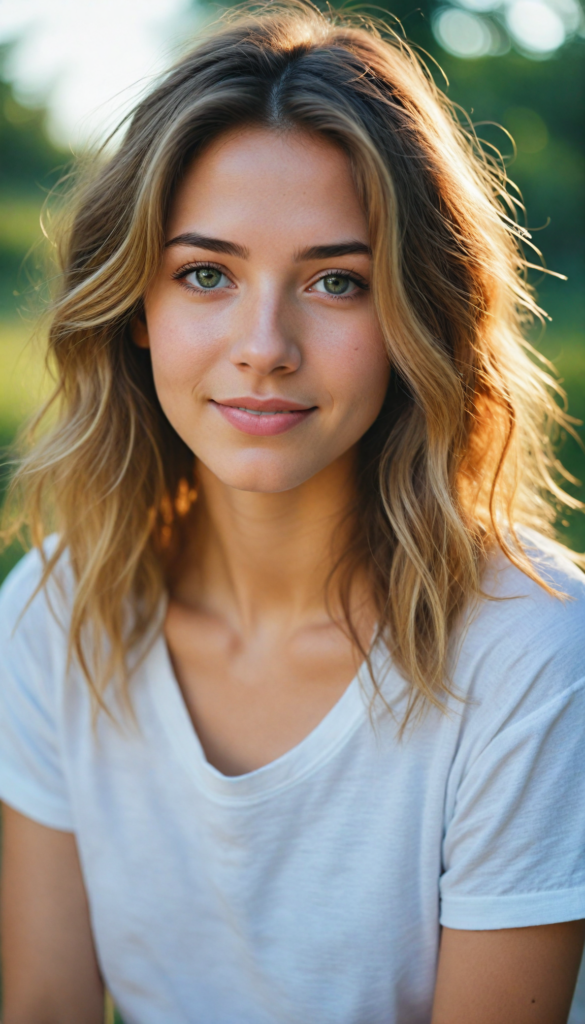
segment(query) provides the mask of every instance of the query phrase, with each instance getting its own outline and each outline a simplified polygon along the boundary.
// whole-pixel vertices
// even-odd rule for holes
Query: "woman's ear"
[[[142,310],[137,314],[135,315],[131,322],[131,334],[133,342],[139,347],[148,349],[150,347],[148,329],[144,313]]]

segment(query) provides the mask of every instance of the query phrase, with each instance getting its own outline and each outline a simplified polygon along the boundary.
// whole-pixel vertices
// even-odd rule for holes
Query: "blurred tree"
[[[46,112],[41,108],[32,109],[19,102],[12,88],[2,75],[7,48],[3,46],[0,50],[0,321],[0,373],[2,377],[0,393],[4,398],[14,357],[20,346],[20,334],[26,340],[26,329],[12,326],[30,284],[26,257],[41,239],[40,214],[47,193],[60,175],[71,156],[54,146],[46,132]],[[8,474],[1,452],[12,440],[16,424],[5,404],[0,403],[0,503]],[[21,553],[17,544],[0,554],[0,581]]]
[[[0,187],[1,191],[32,192],[53,173],[56,165],[63,162],[64,154],[51,143],[46,132],[46,114],[44,110],[26,107],[17,100],[10,84],[0,77],[0,147],[2,154],[0,166]],[[2,63],[0,54],[0,76],[2,72]]]
[[[41,108],[30,108],[19,102],[11,86],[2,75],[7,48],[3,46],[0,51],[0,315],[13,315],[18,302],[18,295],[26,286],[26,277],[22,280],[23,262],[28,252],[41,236],[39,217],[44,199],[70,159],[71,155],[59,149],[50,141],[46,129],[46,112]]]
[[[559,326],[569,330],[582,329],[584,310],[582,282],[585,275],[585,134],[583,130],[584,43],[576,39],[546,60],[533,60],[512,51],[504,55],[470,60],[460,59],[441,52],[435,42],[434,51],[449,79],[448,95],[469,113],[477,128],[478,135],[506,155],[509,176],[520,188],[526,207],[526,225],[532,233],[534,244],[542,250],[548,267],[569,277],[567,284],[548,277],[536,276],[541,300]],[[512,142],[499,128],[481,122],[497,122],[513,136],[518,150],[514,159]]]

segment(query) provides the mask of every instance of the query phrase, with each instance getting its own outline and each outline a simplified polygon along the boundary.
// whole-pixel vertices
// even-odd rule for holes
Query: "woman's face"
[[[282,492],[300,485],[352,449],[377,417],[387,389],[389,366],[370,288],[371,268],[366,219],[357,197],[347,156],[328,142],[300,133],[279,134],[250,128],[220,137],[194,162],[178,189],[170,216],[163,260],[145,300],[146,325],[136,324],[135,340],[150,349],[156,389],[166,417],[191,450],[225,485],[247,491]]]

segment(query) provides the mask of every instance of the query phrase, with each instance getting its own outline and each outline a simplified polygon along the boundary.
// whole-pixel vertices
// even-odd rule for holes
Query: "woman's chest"
[[[355,649],[337,628],[308,629],[289,636],[268,628],[246,639],[235,636],[215,623],[171,605],[165,627],[165,637],[175,676],[192,723],[210,764],[227,775],[240,775],[257,769],[277,759],[301,742],[323,719],[341,697],[356,674],[358,666]]]

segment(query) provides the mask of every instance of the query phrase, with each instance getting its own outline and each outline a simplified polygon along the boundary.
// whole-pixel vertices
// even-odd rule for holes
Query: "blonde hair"
[[[567,423],[552,394],[553,380],[528,354],[522,328],[540,312],[528,285],[519,229],[502,168],[485,156],[471,128],[461,126],[452,107],[416,54],[393,32],[355,17],[322,14],[308,4],[294,1],[231,17],[180,60],[133,112],[121,145],[79,186],[70,223],[60,245],[61,291],[53,305],[48,347],[57,375],[57,388],[46,409],[59,408],[56,420],[23,458],[15,484],[24,490],[23,517],[37,546],[51,527],[59,534],[55,551],[45,558],[43,586],[66,551],[76,580],[69,639],[98,703],[110,679],[128,676],[127,655],[150,631],[159,606],[169,555],[181,541],[181,515],[194,458],[163,415],[154,389],[149,353],[133,344],[130,326],[160,260],[169,205],[184,170],[213,138],[235,126],[255,124],[281,131],[292,128],[323,136],[349,154],[359,196],[368,216],[374,268],[373,293],[391,364],[391,383],[382,413],[362,441],[353,537],[339,564],[347,628],[361,649],[349,612],[349,589],[356,566],[366,567],[379,614],[379,632],[411,687],[410,709],[443,699],[449,688],[448,639],[461,608],[480,594],[482,569],[488,550],[497,545],[528,576],[547,587],[516,536],[517,523],[551,534],[555,511],[549,498],[575,505],[556,484],[549,426]]]

